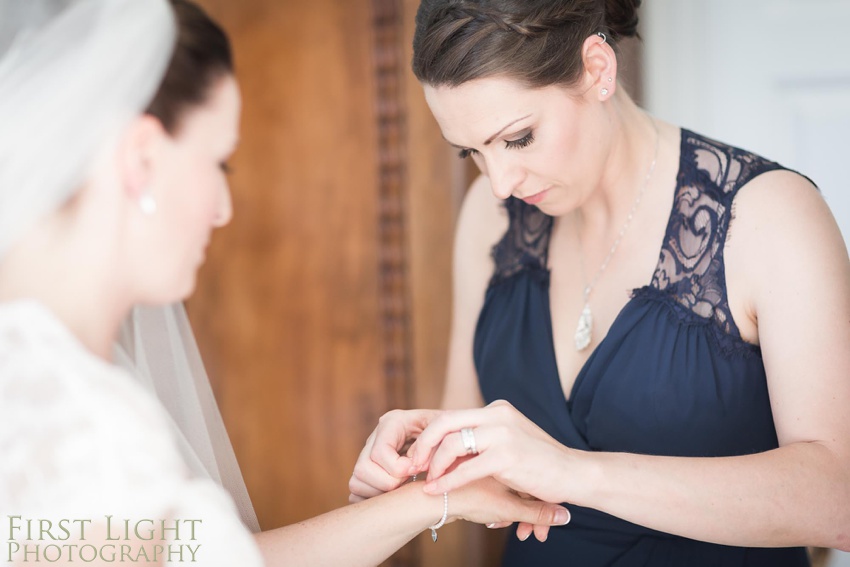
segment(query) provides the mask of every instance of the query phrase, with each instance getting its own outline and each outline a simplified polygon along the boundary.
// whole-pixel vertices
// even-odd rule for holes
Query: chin
[[[194,292],[196,288],[197,279],[195,274],[193,273],[190,281],[186,285],[182,292],[178,301],[183,301],[189,298]]]
[[[162,295],[162,301],[159,303],[167,304],[177,302],[181,302],[189,298],[195,292],[197,280],[196,274],[193,270],[192,274],[184,276],[180,281],[174,281]]]
[[[545,201],[535,206],[544,213],[549,216],[556,217],[564,216],[573,212],[578,208],[579,204],[575,199],[564,199],[558,200],[554,199],[551,201]]]
[[[544,203],[538,204],[540,205],[535,205],[540,211],[549,216],[554,217],[558,217],[567,214],[572,210],[565,207]]]

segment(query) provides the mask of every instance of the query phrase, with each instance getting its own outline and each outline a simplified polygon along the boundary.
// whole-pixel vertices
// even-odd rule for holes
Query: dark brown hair
[[[178,28],[176,45],[168,68],[156,95],[146,111],[160,120],[167,131],[173,135],[179,129],[181,117],[187,109],[205,102],[210,90],[220,78],[232,74],[234,70],[231,47],[225,32],[198,6],[188,0],[171,0]]]
[[[613,48],[622,37],[637,37],[638,9],[642,0],[422,0],[417,13],[414,40],[413,72],[421,82],[434,86],[457,86],[473,79],[496,75],[504,75],[518,80],[531,87],[542,87],[555,84],[572,85],[580,76],[583,69],[581,48],[586,38],[598,32],[605,33]]]

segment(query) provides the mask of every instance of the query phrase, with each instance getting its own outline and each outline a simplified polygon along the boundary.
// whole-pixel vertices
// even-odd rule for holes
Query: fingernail
[[[429,494],[436,494],[440,492],[437,488],[437,483],[435,482],[427,482],[424,488],[424,491]]]
[[[566,525],[570,519],[570,515],[568,511],[564,508],[558,508],[555,513],[554,520],[556,525]]]
[[[497,525],[494,523],[490,523],[485,525],[487,526],[485,527],[492,529]]]
[[[410,476],[416,475],[418,471],[418,467],[415,465],[413,465],[409,467],[407,475]]]
[[[524,536],[520,537],[519,536],[520,541],[524,541],[523,542],[527,540],[531,534],[530,531],[528,534],[527,532]]]

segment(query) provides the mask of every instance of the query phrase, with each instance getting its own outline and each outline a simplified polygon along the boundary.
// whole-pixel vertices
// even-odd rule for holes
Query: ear
[[[160,121],[155,117],[145,114],[134,119],[127,129],[118,150],[118,163],[120,178],[123,186],[129,198],[136,200],[143,195],[152,182],[158,158],[168,135]]]
[[[611,46],[604,37],[598,34],[594,34],[585,40],[582,47],[582,58],[584,66],[583,89],[591,99],[603,101],[612,97],[617,90],[617,59],[616,54]]]

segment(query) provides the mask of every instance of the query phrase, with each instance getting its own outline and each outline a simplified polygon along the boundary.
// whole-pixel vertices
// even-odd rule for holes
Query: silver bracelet
[[[435,543],[437,540],[437,535],[436,530],[440,528],[444,525],[447,520],[448,514],[448,493],[444,491],[443,496],[444,508],[442,518],[435,524],[429,527],[431,531],[432,539]]]

